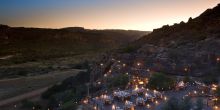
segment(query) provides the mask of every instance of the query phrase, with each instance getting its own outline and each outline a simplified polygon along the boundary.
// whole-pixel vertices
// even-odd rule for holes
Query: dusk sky
[[[155,28],[159,28],[163,25],[177,23],[181,21],[187,21],[189,17],[193,17],[193,18],[197,16],[207,9],[216,6],[220,1],[220,0],[0,0],[0,24],[6,24],[10,26],[14,26],[19,27],[19,26],[30,27],[53,28],[71,27],[78,26],[87,28],[92,29],[123,29],[144,30],[151,31]]]

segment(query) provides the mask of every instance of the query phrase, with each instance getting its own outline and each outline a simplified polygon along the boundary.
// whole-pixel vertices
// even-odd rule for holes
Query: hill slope
[[[13,57],[14,58],[13,62],[20,63],[26,61],[31,61],[39,59],[43,59],[54,58],[79,54],[83,54],[91,52],[102,51],[106,49],[112,49],[117,47],[121,45],[124,45],[139,38],[148,32],[141,31],[136,31],[114,30],[89,30],[79,27],[74,27],[59,29],[53,29],[31,28],[15,27],[11,27],[4,25],[0,25],[0,55],[1,59],[5,59]]]
[[[220,4],[214,8],[207,10],[199,16],[194,19],[190,18],[187,23],[182,22],[179,24],[175,24],[171,26],[166,25],[159,29],[155,29],[152,33],[141,38],[132,44],[141,47],[136,51],[140,54],[144,54],[149,56],[153,60],[161,63],[163,68],[159,71],[164,71],[169,73],[178,74],[183,72],[184,68],[189,68],[192,75],[219,74],[220,66],[217,60],[220,56]]]

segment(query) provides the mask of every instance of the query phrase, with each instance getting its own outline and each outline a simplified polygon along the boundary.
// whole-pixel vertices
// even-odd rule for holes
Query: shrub
[[[148,86],[153,89],[166,90],[170,89],[169,88],[169,87],[173,87],[174,85],[174,80],[173,79],[169,77],[164,74],[160,73],[155,73],[150,77],[149,81]]]
[[[108,82],[107,80],[108,83],[108,87],[110,88],[115,87],[124,87],[128,84],[129,80],[128,75],[122,74],[120,75],[119,75],[115,77],[108,79],[107,78]]]
[[[24,100],[23,99],[21,108],[30,109],[34,108],[33,107],[37,110],[39,110],[43,107],[41,105],[35,102],[33,102],[28,100]]]
[[[76,104],[75,104],[71,101],[64,103],[61,108],[63,110],[76,110],[77,106]]]
[[[205,84],[209,84],[218,83],[218,75],[213,73],[207,73],[207,75],[202,78],[202,79]]]
[[[129,45],[127,46],[122,49],[122,53],[131,53],[135,51],[136,51],[137,47]]]

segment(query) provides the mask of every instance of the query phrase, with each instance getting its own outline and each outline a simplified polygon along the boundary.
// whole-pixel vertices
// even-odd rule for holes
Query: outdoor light
[[[101,83],[99,80],[98,84],[100,85]]]
[[[164,98],[165,102],[167,99],[166,95]]]
[[[197,94],[197,91],[194,91],[194,94]]]
[[[135,89],[133,90],[138,90],[137,84],[136,86],[135,84]]]
[[[114,104],[112,106],[112,110],[116,110],[116,108]]]
[[[149,97],[150,95],[147,93],[145,93],[145,97]]]
[[[147,108],[150,108],[150,104],[147,104]]]
[[[220,62],[220,58],[219,57],[215,60],[218,62]]]
[[[93,110],[97,110],[97,107],[96,106],[92,107],[95,109]]]
[[[107,77],[107,74],[104,74],[104,77]]]
[[[184,68],[184,71],[187,72],[188,70],[188,68]]]
[[[212,88],[210,88],[214,91],[218,89],[217,88],[218,86],[214,84],[212,84]]]
[[[88,104],[88,100],[86,98],[83,102],[84,104]]]
[[[103,66],[103,63],[99,64],[102,66]]]
[[[139,82],[140,86],[141,85],[145,83],[142,81]]]

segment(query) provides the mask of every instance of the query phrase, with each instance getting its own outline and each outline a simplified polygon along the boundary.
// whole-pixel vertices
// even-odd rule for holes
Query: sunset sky
[[[78,26],[87,28],[92,29],[123,29],[144,30],[151,31],[155,28],[159,28],[163,25],[177,23],[181,21],[187,21],[189,17],[196,17],[208,8],[211,8],[217,5],[220,1],[220,0],[0,0],[0,24],[6,24],[10,26],[19,26],[32,27],[53,28],[57,28]]]

